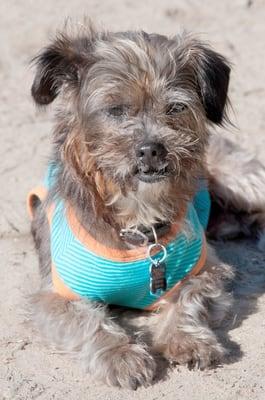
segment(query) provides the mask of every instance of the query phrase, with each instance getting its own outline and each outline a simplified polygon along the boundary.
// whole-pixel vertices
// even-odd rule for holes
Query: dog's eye
[[[108,114],[114,117],[120,117],[126,114],[127,109],[126,107],[122,105],[117,105],[119,106],[113,106],[111,107],[107,110]]]
[[[172,103],[168,105],[166,112],[167,115],[172,115],[183,112],[183,111],[187,109],[187,105],[183,103]]]

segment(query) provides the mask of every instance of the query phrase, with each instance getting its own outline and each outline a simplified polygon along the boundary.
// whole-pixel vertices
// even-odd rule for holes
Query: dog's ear
[[[221,124],[225,113],[225,108],[228,99],[227,95],[229,82],[230,68],[228,62],[224,57],[210,49],[209,47],[202,45],[198,45],[194,54],[195,60],[194,64],[197,84],[197,90],[202,102],[207,119],[217,124]]]
[[[69,36],[65,34],[59,34],[52,44],[43,50],[33,61],[37,66],[35,78],[31,89],[31,93],[35,101],[39,105],[47,105],[53,101],[59,93],[64,83],[66,83],[73,86],[78,84],[81,69],[85,66],[92,62],[91,50],[92,44],[91,37],[80,37],[73,39]]]

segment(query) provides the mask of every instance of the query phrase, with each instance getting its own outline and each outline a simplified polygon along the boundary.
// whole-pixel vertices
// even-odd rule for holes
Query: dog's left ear
[[[192,52],[193,54],[193,65],[195,69],[198,93],[204,107],[207,119],[217,124],[221,124],[225,113],[225,108],[228,99],[227,95],[229,82],[230,68],[228,62],[224,57],[210,49],[210,48],[204,45],[196,44]]]

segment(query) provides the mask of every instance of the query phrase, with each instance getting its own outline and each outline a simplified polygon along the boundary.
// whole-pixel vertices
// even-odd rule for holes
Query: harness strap
[[[26,203],[27,207],[27,211],[32,222],[36,208],[39,204],[44,202],[46,198],[48,193],[47,189],[43,186],[37,186],[29,192],[27,198]],[[64,298],[70,300],[77,300],[81,298],[69,289],[60,278],[57,272],[54,264],[52,264],[51,269],[52,279],[54,292],[60,295]],[[53,203],[51,206],[47,208],[46,214],[47,216],[50,229],[51,231],[52,222],[52,218],[55,206]]]

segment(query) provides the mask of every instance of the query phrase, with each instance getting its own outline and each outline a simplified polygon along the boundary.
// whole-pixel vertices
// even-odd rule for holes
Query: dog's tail
[[[238,236],[243,234],[247,236],[256,235],[259,240],[258,245],[261,249],[265,247],[265,166],[258,160],[254,154],[242,148],[229,139],[220,135],[212,135],[207,154],[207,161],[209,176],[209,189],[213,200],[212,219],[209,228],[210,235],[220,238],[225,238]]]

